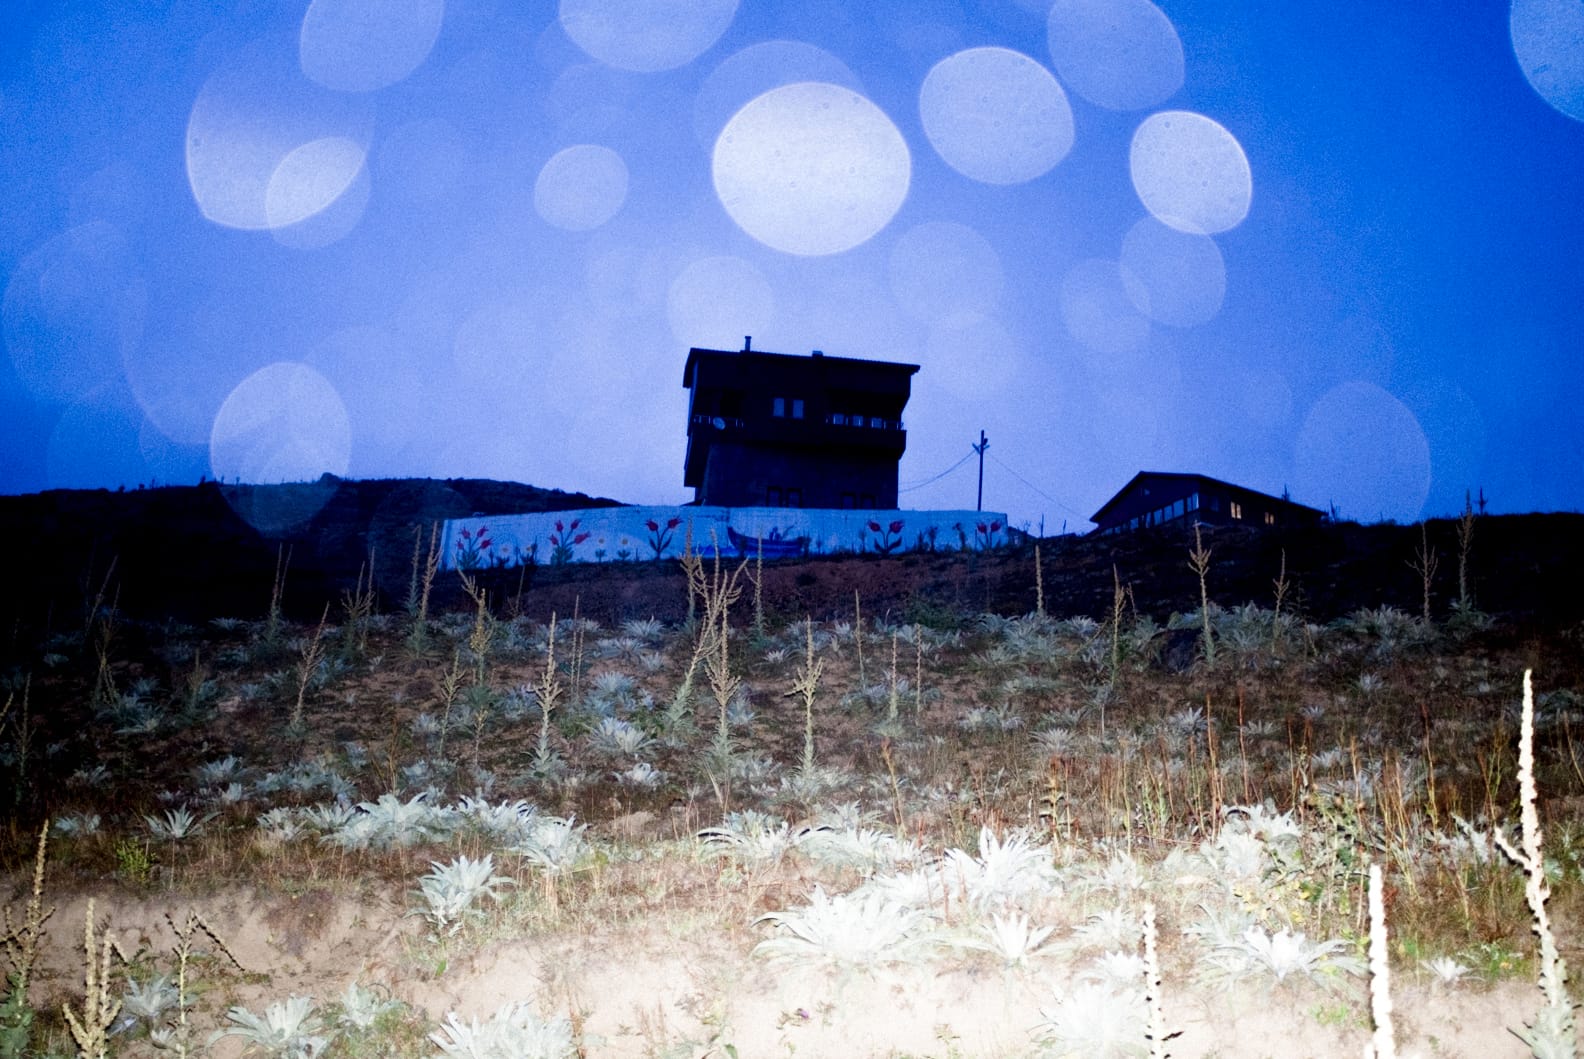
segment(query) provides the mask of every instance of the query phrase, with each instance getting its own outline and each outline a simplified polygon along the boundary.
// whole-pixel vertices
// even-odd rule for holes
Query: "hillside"
[[[399,610],[407,598],[416,530],[447,518],[613,505],[617,501],[511,483],[475,480],[344,480],[329,478],[299,485],[171,487],[130,492],[64,491],[0,498],[0,541],[19,561],[0,607],[7,629],[69,628],[99,591],[133,619],[195,621],[261,615],[268,605],[278,556],[290,553],[283,606],[288,616],[311,621],[351,589],[372,551],[379,609]],[[1385,603],[1416,613],[1423,597],[1419,576],[1410,567],[1421,538],[1417,526],[1340,524],[1284,531],[1219,529],[1205,532],[1213,553],[1208,592],[1221,605],[1269,601],[1284,558],[1295,607],[1321,622]],[[871,615],[927,620],[951,612],[1028,613],[1036,606],[1032,541],[1006,553],[967,557],[946,554],[830,557],[767,564],[763,593],[769,611],[787,618],[851,616],[855,590]],[[1469,588],[1480,608],[1514,623],[1560,628],[1584,621],[1584,515],[1541,514],[1479,518],[1468,563]],[[1170,528],[1119,538],[1057,537],[1041,542],[1047,612],[1101,617],[1111,607],[1115,576],[1132,591],[1132,607],[1159,618],[1198,607],[1198,582],[1185,561],[1191,540],[1183,530]],[[532,617],[579,612],[607,622],[650,616],[673,622],[686,614],[686,592],[677,564],[632,563],[490,572],[484,581],[498,605]],[[1444,614],[1458,593],[1456,525],[1439,519],[1426,527],[1438,560],[1431,607]],[[442,575],[435,587],[441,609],[462,599],[456,579]]]

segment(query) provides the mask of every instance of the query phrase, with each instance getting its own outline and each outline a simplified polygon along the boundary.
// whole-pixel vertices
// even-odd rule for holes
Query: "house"
[[[804,508],[897,509],[899,461],[907,445],[902,416],[918,366],[825,355],[819,350],[805,356],[753,351],[749,336],[740,352],[692,348],[685,363],[683,385],[690,391],[684,484],[693,488],[695,505]]]
[[[1090,518],[1096,525],[1095,535],[1115,534],[1147,527],[1174,524],[1189,526],[1196,522],[1210,525],[1296,526],[1317,524],[1325,518],[1323,511],[1200,474],[1141,471]]]

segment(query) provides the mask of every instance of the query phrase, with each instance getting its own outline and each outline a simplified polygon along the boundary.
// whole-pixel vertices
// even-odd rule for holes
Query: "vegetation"
[[[0,1009],[0,1056],[257,1054],[270,1056],[1225,1055],[1234,999],[1248,998],[1347,1055],[1448,1047],[1446,1026],[1412,1017],[1417,1005],[1453,1004],[1499,1021],[1512,1055],[1575,1056],[1575,1012],[1569,986],[1584,892],[1584,660],[1565,630],[1514,630],[1474,609],[1472,515],[1458,524],[1457,594],[1436,614],[1436,553],[1423,533],[1399,567],[1417,576],[1403,605],[1364,608],[1323,623],[1308,616],[1283,554],[1268,600],[1217,601],[1216,552],[1197,536],[1188,563],[1201,605],[1189,613],[1149,613],[1139,571],[1113,571],[1110,607],[1060,618],[1059,560],[1033,555],[1028,614],[959,613],[931,623],[881,613],[856,596],[849,615],[776,617],[766,606],[763,563],[752,565],[752,613],[737,613],[744,572],[686,554],[690,622],[601,623],[497,613],[483,585],[464,580],[465,608],[430,613],[434,531],[416,531],[405,612],[384,615],[362,573],[341,611],[298,626],[283,614],[290,555],[282,550],[261,619],[220,618],[203,628],[126,619],[102,586],[82,627],[26,646],[0,699],[0,778],[18,812],[0,844],[11,890],[3,918],[7,987]],[[865,999],[897,987],[919,998],[912,1017],[879,1017]],[[78,941],[51,937],[53,901],[84,926]],[[990,1022],[929,992],[1000,1005]]]

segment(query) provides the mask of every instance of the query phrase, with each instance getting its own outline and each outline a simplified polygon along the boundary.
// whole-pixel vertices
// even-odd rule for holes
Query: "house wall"
[[[821,356],[804,357],[748,352],[737,353],[692,349],[683,384],[690,385],[688,440],[683,484],[693,487],[695,502],[703,505],[894,509],[897,503],[897,464],[907,445],[901,418],[916,366]]]
[[[860,453],[843,454],[826,449],[816,450],[717,442],[711,447],[696,498],[701,502],[719,506],[892,509],[897,506],[897,460]]]
[[[1189,478],[1180,479],[1160,478],[1141,483],[1116,503],[1097,530],[1100,534],[1116,533],[1162,525],[1181,524],[1277,526],[1313,524],[1319,521],[1318,513],[1258,492],[1224,484]]]

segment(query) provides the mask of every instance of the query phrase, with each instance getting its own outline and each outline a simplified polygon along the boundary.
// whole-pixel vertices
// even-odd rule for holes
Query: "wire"
[[[899,488],[898,492],[908,492],[933,483],[954,472],[975,455],[975,451],[970,446],[970,451],[949,468],[927,479]]]
[[[997,456],[990,454],[990,458],[998,464],[1020,482],[1035,492],[1082,522],[1088,522],[1088,516],[1081,515],[1069,506],[1046,493],[1020,475]]]

